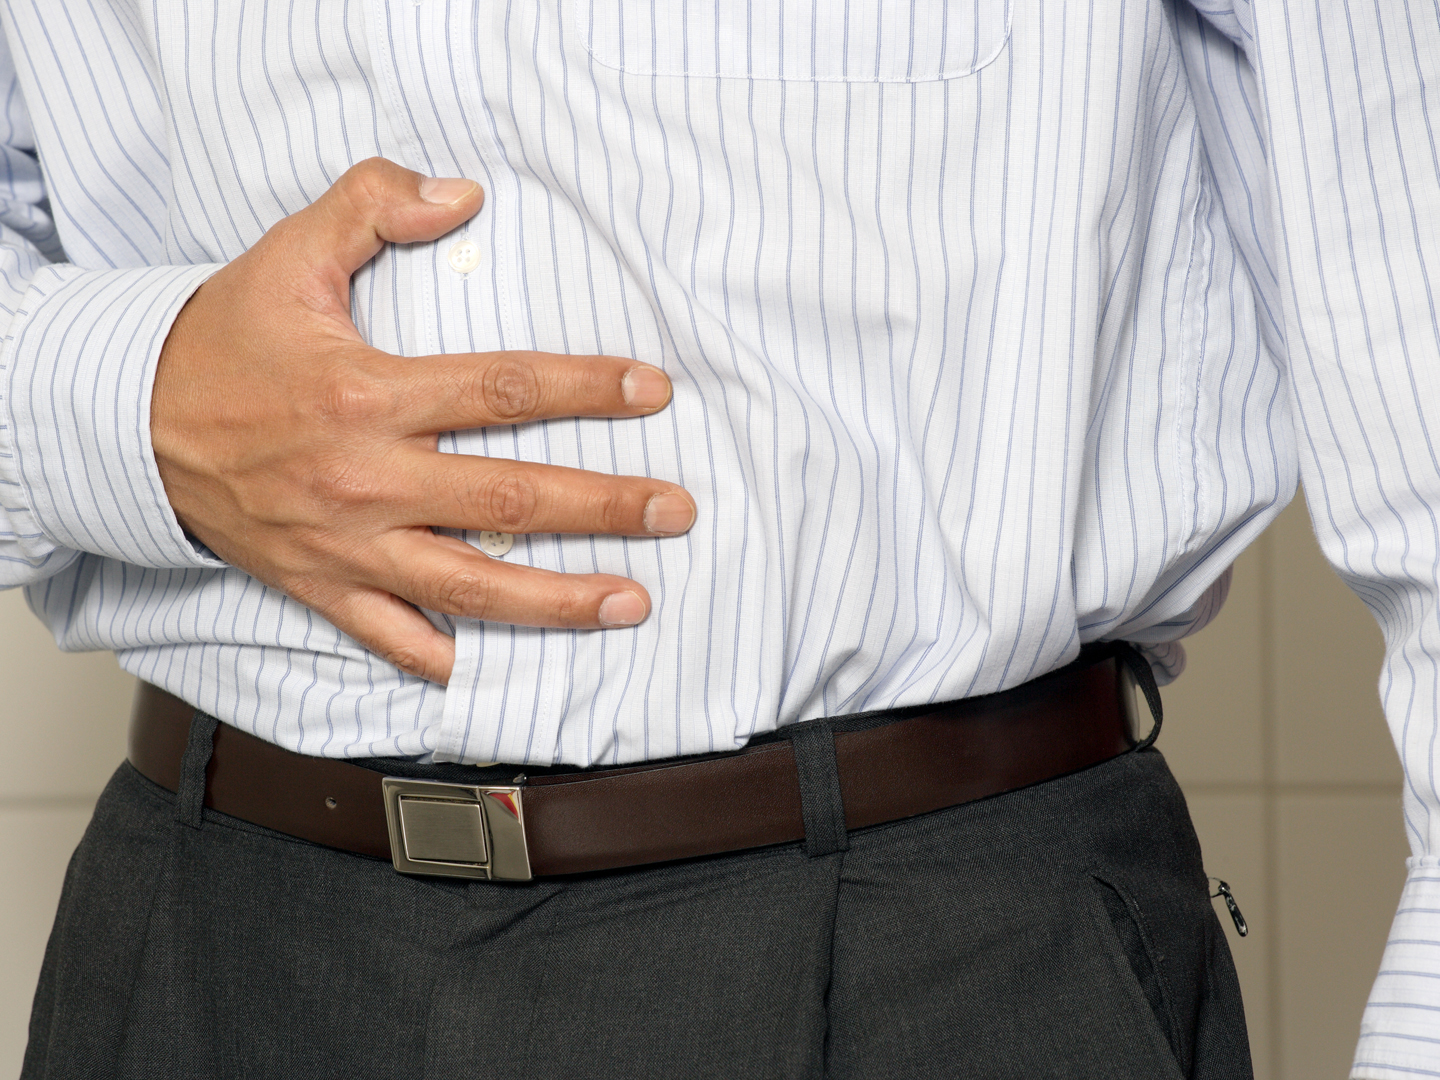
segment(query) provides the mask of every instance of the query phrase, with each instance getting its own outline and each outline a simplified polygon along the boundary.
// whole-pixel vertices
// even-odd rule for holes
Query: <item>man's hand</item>
[[[317,203],[275,225],[254,247],[213,276],[181,310],[161,353],[152,400],[152,441],[167,495],[183,526],[223,559],[290,595],[402,669],[438,682],[447,682],[454,662],[454,640],[436,630],[412,604],[451,615],[528,625],[590,628],[636,624],[649,614],[649,595],[637,582],[609,575],[564,575],[494,560],[431,527],[494,531],[665,536],[686,532],[694,520],[695,505],[683,488],[662,481],[438,452],[439,432],[570,416],[627,417],[651,414],[668,404],[671,384],[659,369],[629,359],[516,352],[397,358],[363,343],[349,315],[350,277],[385,244],[436,240],[474,215],[483,203],[483,191],[472,181],[430,179],[375,158],[351,168]]]

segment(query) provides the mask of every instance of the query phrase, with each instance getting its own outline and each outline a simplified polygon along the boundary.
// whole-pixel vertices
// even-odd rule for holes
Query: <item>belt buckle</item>
[[[394,869],[402,873],[493,880],[526,881],[532,878],[525,835],[521,788],[517,786],[484,786],[384,777],[382,787]]]

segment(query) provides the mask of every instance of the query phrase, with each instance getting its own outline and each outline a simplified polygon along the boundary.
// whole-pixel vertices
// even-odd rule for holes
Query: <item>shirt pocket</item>
[[[592,57],[601,65],[632,75],[871,83],[909,83],[958,78],[975,73],[997,58],[1009,40],[1012,0],[593,0],[574,0],[580,35]]]

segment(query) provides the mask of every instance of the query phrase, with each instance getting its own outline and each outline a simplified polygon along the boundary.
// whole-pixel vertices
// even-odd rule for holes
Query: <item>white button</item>
[[[493,531],[484,531],[479,534],[479,547],[485,553],[493,557],[502,557],[512,549],[514,542],[514,537],[510,534]]]
[[[477,244],[469,240],[460,240],[450,248],[448,255],[448,261],[452,269],[461,274],[466,274],[476,269],[480,262],[480,250]]]

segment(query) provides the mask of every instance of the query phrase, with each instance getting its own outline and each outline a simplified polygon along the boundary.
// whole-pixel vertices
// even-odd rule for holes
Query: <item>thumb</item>
[[[485,196],[479,184],[469,179],[429,178],[382,158],[372,158],[352,166],[315,203],[293,216],[291,240],[311,267],[325,268],[346,280],[378,253],[384,243],[408,243],[434,240],[459,226],[480,210]]]

